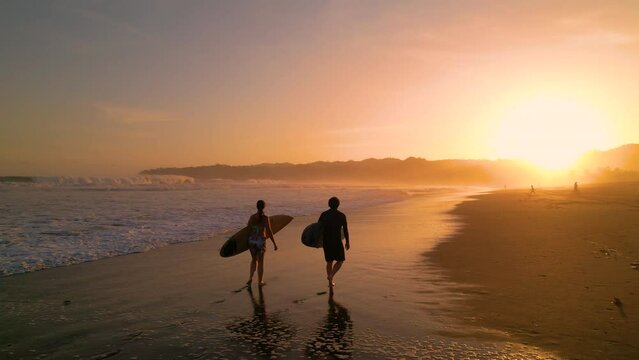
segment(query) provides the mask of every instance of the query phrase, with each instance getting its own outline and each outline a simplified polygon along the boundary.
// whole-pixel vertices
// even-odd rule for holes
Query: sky
[[[628,1],[434,1],[62,1],[8,0],[0,2],[0,175],[128,176],[149,168],[222,164],[240,165],[281,162],[304,163],[308,162],[415,156],[431,160],[455,158],[483,159],[522,158],[551,168],[565,166],[581,152],[639,142],[639,1]]]

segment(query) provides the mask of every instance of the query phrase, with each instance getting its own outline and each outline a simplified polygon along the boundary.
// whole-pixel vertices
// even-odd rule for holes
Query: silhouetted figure
[[[532,184],[530,187],[530,193],[528,194],[532,195],[536,193],[535,190],[534,186]]]
[[[251,287],[247,288],[253,308],[253,314],[250,318],[238,321],[226,327],[233,334],[232,343],[241,345],[242,347],[247,345],[253,347],[253,352],[265,358],[276,358],[280,357],[290,349],[291,345],[290,341],[295,333],[294,328],[280,319],[277,313],[273,314],[268,314],[265,307],[265,302],[262,287],[258,287],[258,298],[256,298]]]
[[[246,284],[250,287],[251,286],[256,267],[258,272],[258,281],[260,286],[264,285],[263,279],[264,265],[264,256],[266,249],[266,238],[270,238],[273,243],[275,252],[278,248],[272,233],[269,217],[264,214],[265,202],[262,200],[258,200],[256,204],[257,212],[249,218],[248,225],[251,229],[251,233],[248,240],[251,257],[250,270],[250,277]]]
[[[577,193],[575,194],[579,193],[578,183],[576,182],[574,182],[574,186],[573,187],[574,193]]]
[[[335,284],[333,280],[335,275],[339,270],[345,260],[345,253],[341,238],[342,230],[344,234],[346,250],[350,249],[349,236],[346,215],[337,210],[340,204],[338,197],[331,197],[328,202],[330,209],[323,212],[318,221],[323,227],[323,247],[326,263],[326,271],[329,287],[333,287]]]
[[[329,358],[346,359],[352,357],[353,347],[353,323],[350,317],[348,310],[334,300],[331,292],[328,303],[328,312],[326,317],[318,329],[315,338],[310,340],[306,347],[306,355],[310,358]]]

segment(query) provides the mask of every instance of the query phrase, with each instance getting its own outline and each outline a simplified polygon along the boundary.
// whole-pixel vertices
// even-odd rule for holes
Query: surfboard
[[[303,244],[309,247],[318,248],[323,248],[323,227],[321,223],[316,222],[309,225],[304,229],[301,236],[301,240]],[[345,237],[343,229],[341,229],[341,239],[343,240]]]
[[[321,248],[323,247],[323,226],[319,223],[312,223],[305,228],[302,233],[301,238],[302,243],[308,247]]]
[[[219,252],[221,257],[229,257],[234,256],[248,250],[248,238],[251,231],[250,227],[247,226],[242,229],[233,235],[224,243]],[[273,234],[277,233],[292,221],[293,217],[286,215],[274,215],[269,217]]]

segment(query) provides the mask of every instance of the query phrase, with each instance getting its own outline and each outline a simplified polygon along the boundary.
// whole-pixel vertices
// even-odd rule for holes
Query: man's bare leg
[[[335,275],[339,270],[341,267],[343,263],[343,261],[336,261],[332,268],[332,271],[330,276],[330,280],[332,284],[333,287],[335,284],[333,281]]]
[[[326,266],[327,279],[330,287],[334,286],[334,284],[332,280],[333,272],[333,262],[331,261],[327,261]]]
[[[249,279],[246,283],[247,285],[251,285],[254,274],[257,266],[256,267],[256,262],[257,258],[255,255],[251,254],[252,258],[251,257],[250,270],[250,275]]]

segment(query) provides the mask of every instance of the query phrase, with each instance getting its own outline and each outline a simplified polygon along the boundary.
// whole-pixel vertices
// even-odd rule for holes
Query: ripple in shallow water
[[[266,358],[271,359],[286,358],[333,359],[385,359],[392,358],[415,359],[556,359],[560,357],[536,348],[518,344],[502,342],[489,342],[467,338],[455,338],[433,335],[410,337],[383,334],[377,329],[358,329],[347,308],[329,296],[326,315],[314,328],[290,323],[285,312],[267,313],[264,301],[264,297],[260,290],[259,295],[249,292],[253,306],[253,316],[246,318],[237,318],[225,323],[226,335],[209,337],[209,349],[200,355],[206,358]]]
[[[247,292],[251,307],[248,313],[237,317],[237,311],[246,300],[244,291],[231,301],[218,302],[214,311],[186,306],[179,311],[169,310],[163,315],[140,308],[124,313],[115,312],[113,307],[101,303],[79,312],[82,301],[61,302],[33,301],[5,303],[0,320],[14,324],[26,318],[33,319],[21,331],[29,331],[28,339],[44,339],[39,342],[32,340],[17,340],[9,344],[0,342],[0,358],[12,351],[12,358],[33,358],[32,350],[59,358],[71,358],[76,354],[85,359],[101,354],[97,349],[122,349],[118,356],[125,358],[182,359],[277,359],[281,358],[322,359],[384,359],[393,358],[416,359],[555,359],[559,357],[537,348],[512,343],[450,337],[430,334],[407,336],[388,334],[385,324],[373,323],[356,318],[348,308],[330,297],[325,305],[312,308],[322,313],[304,317],[300,322],[287,310],[269,312],[263,293],[254,290]],[[232,304],[235,315],[228,316],[224,309]],[[83,342],[67,341],[80,336]],[[41,327],[49,332],[38,332]],[[310,318],[319,320],[306,322]],[[51,343],[52,336],[57,340]]]
[[[334,301],[332,296],[329,296],[329,304],[328,313],[311,340],[306,344],[305,354],[311,358],[322,357],[334,357],[340,359],[344,359],[351,358],[353,351],[354,336],[353,331],[353,323],[347,309],[338,303]]]
[[[236,344],[241,348],[250,349],[250,355],[254,355],[264,356],[268,358],[277,358],[285,355],[291,349],[291,340],[295,333],[294,327],[282,320],[278,313],[267,314],[262,289],[260,286],[257,298],[249,286],[247,289],[250,295],[253,307],[253,316],[243,319],[242,318],[236,319],[230,324],[226,326],[230,333],[230,343]]]

